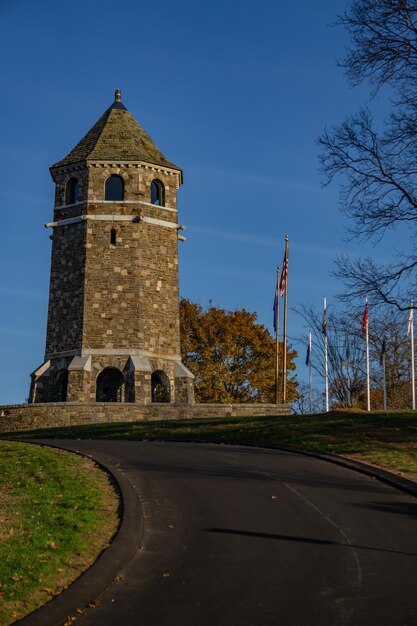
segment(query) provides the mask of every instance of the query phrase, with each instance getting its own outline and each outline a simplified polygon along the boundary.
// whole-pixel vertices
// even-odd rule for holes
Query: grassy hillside
[[[152,439],[205,441],[225,443],[252,443],[285,445],[327,453],[332,453],[344,455],[412,476],[417,474],[417,412],[410,411],[392,412],[351,412],[335,411],[330,413],[307,416],[291,416],[164,421],[106,424],[43,430],[14,434],[13,437],[91,438],[110,439]]]
[[[20,443],[0,441],[0,448],[0,626],[7,626],[46,602],[63,589],[93,562],[108,543],[116,530],[118,522],[118,500],[106,474],[89,459],[63,451]]]

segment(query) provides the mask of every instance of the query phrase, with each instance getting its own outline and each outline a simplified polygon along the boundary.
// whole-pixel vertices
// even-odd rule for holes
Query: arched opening
[[[112,175],[108,177],[105,183],[105,201],[122,201],[124,198],[124,181],[122,177],[117,175]]]
[[[105,369],[97,376],[96,387],[96,402],[122,402],[122,393],[124,382],[124,377],[121,371],[116,368],[110,367]]]
[[[68,369],[60,369],[56,374],[54,378],[54,401],[59,402],[64,402],[67,400],[68,378]]]
[[[156,179],[151,182],[151,203],[155,205],[161,206],[165,206],[165,189],[163,184],[160,180]]]
[[[66,187],[66,205],[74,204],[78,202],[79,186],[78,179],[72,176],[69,180]]]
[[[152,402],[161,402],[170,403],[170,382],[168,377],[166,373],[162,370],[158,370],[153,372],[151,378],[151,392]]]

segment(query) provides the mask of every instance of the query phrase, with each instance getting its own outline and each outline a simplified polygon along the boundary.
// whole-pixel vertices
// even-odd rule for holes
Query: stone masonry
[[[182,181],[182,171],[165,157],[122,104],[120,92],[116,92],[115,102],[67,156],[50,168],[56,188],[53,221],[48,225],[52,230],[52,249],[48,321],[44,362],[32,375],[30,403],[70,402],[89,403],[102,400],[147,404],[156,402],[193,404],[194,400],[193,376],[181,362],[180,351],[178,274],[178,243],[180,226],[178,222],[176,192]],[[117,199],[106,199],[109,177],[122,179],[123,195]],[[152,195],[155,184],[162,193],[156,200]]]
[[[262,404],[211,404],[197,403],[193,404],[159,403],[142,404],[136,403],[40,403],[21,405],[0,406],[0,433],[11,433],[24,430],[117,422],[126,422],[180,419],[240,417],[253,417],[287,415],[289,411],[288,405]]]

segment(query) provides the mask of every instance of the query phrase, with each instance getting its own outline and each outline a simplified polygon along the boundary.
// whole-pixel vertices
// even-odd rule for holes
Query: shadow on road
[[[396,503],[376,502],[371,502],[364,504],[359,504],[355,503],[354,506],[362,508],[370,509],[376,511],[380,511],[384,513],[392,513],[408,517],[417,521],[417,504],[400,502]]]
[[[221,534],[237,535],[255,538],[259,538],[277,540],[291,542],[303,543],[321,545],[329,545],[354,549],[366,550],[387,553],[417,557],[417,553],[413,553],[387,549],[383,548],[378,548],[334,541],[296,536],[275,534],[269,533],[249,531],[235,529],[217,528],[202,529],[206,532]]]

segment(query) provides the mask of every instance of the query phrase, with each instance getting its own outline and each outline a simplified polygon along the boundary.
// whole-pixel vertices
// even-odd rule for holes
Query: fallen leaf
[[[88,605],[89,608],[97,608],[99,606],[100,602],[100,600],[93,600],[95,601],[91,601]]]
[[[41,591],[45,592],[52,596],[57,595],[56,591],[53,589],[45,587],[46,588],[42,588]]]

